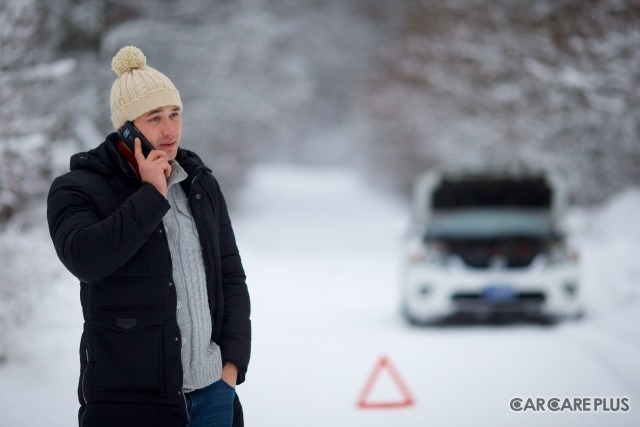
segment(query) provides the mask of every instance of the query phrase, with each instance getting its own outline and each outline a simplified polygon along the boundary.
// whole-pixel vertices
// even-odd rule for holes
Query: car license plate
[[[514,300],[516,297],[516,293],[511,286],[503,285],[492,285],[487,287],[482,291],[482,296],[484,300],[497,302],[510,301]]]

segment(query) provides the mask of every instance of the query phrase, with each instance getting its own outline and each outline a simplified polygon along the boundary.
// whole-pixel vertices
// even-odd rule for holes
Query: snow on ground
[[[588,315],[584,320],[551,327],[533,325],[459,326],[440,328],[412,328],[404,324],[398,312],[398,288],[400,241],[407,216],[401,204],[381,194],[350,171],[288,167],[262,167],[255,170],[232,218],[248,277],[252,300],[254,335],[252,359],[246,383],[237,388],[245,408],[246,424],[254,427],[311,426],[601,426],[632,426],[640,423],[640,333],[636,326],[640,318],[640,269],[635,260],[640,238],[640,229],[634,219],[640,207],[640,192],[630,190],[613,199],[605,208],[588,213],[586,231],[578,237],[585,265],[584,286]],[[60,267],[45,231],[32,235],[33,243],[43,253],[41,262],[55,271],[30,325],[22,335],[18,359],[0,367],[0,426],[74,426],[77,408],[75,394],[78,368],[77,347],[82,326],[76,281]],[[359,409],[357,401],[377,362],[386,355],[414,398],[413,406],[389,409]],[[606,398],[628,397],[630,412],[512,412],[508,405],[513,397]],[[371,392],[369,402],[396,401],[404,399],[387,372],[382,373]]]

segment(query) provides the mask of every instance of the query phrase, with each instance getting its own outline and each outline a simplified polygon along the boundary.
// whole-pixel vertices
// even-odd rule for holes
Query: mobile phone
[[[150,143],[143,135],[135,126],[132,121],[127,121],[119,131],[119,135],[121,139],[127,147],[132,153],[135,153],[135,148],[134,144],[135,138],[139,138],[141,142],[141,149],[145,159],[148,155],[154,148]]]

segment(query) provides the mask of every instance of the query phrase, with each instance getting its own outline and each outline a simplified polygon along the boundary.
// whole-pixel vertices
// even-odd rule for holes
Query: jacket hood
[[[116,147],[119,139],[115,132],[108,135],[106,139],[97,147],[88,151],[75,154],[70,158],[70,170],[90,170],[105,175],[109,175],[115,173],[119,170],[125,173],[129,177],[133,172],[121,155],[117,151]]]

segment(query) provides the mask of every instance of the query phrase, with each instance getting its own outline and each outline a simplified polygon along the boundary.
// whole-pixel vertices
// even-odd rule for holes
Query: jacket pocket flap
[[[122,329],[127,329],[125,330],[131,329],[137,326],[138,320],[137,322],[137,318],[117,318],[116,321],[117,326]]]
[[[93,310],[92,323],[98,326],[117,330],[123,332],[130,332],[163,324],[163,311],[161,306],[156,307],[119,307],[97,308]]]

